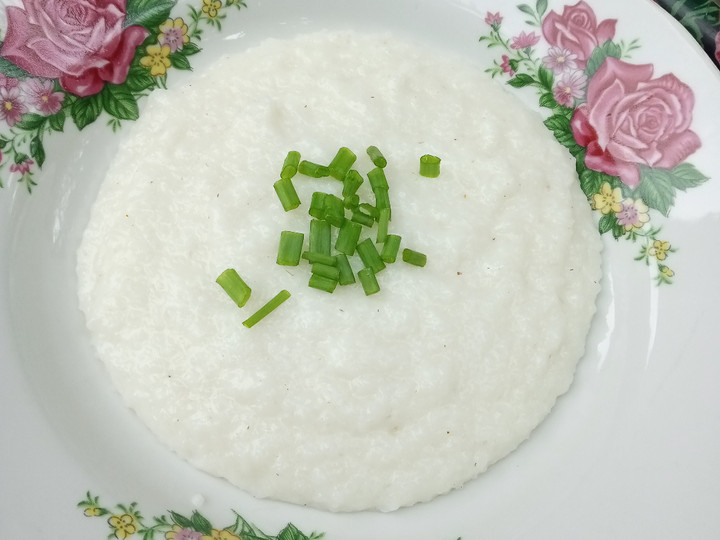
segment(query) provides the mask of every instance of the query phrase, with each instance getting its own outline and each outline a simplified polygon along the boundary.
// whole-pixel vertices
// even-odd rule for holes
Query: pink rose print
[[[123,27],[125,16],[125,0],[23,0],[23,8],[7,6],[8,27],[0,54],[35,76],[50,79],[59,79],[61,86],[70,93],[80,96],[88,96],[100,92],[106,82],[119,84],[124,81],[136,49],[150,33],[140,26]]]
[[[581,69],[586,68],[587,61],[596,47],[613,38],[615,33],[616,19],[609,19],[598,23],[594,12],[587,3],[582,0],[572,6],[564,6],[562,16],[552,10],[544,19],[542,25],[542,33],[546,40],[553,46],[568,50],[577,55],[576,62]]]
[[[653,80],[653,65],[633,65],[609,56],[591,79],[587,88],[587,101],[576,109],[571,121],[574,138],[582,146],[586,147],[585,165],[591,169],[619,177],[623,183],[633,188],[640,183],[639,164],[655,168],[674,168],[701,146],[700,138],[690,128],[694,103],[694,95],[691,89],[670,73]]]
[[[716,60],[720,63],[720,32],[718,32],[715,37],[715,56]]]

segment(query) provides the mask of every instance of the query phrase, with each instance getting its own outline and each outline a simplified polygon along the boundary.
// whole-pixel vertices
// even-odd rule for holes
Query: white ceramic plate
[[[197,471],[160,445],[123,405],[90,347],[75,297],[75,251],[104,172],[122,137],[136,101],[142,115],[143,99],[127,96],[153,80],[149,68],[163,64],[163,51],[131,69],[129,79],[113,71],[136,52],[131,34],[115,53],[115,67],[74,78],[52,45],[26,71],[61,81],[63,90],[34,80],[3,60],[0,71],[13,76],[0,80],[0,181],[0,419],[0,533],[6,537],[187,539],[204,535],[233,540],[228,528],[247,537],[299,539],[316,531],[329,539],[404,538],[427,539],[720,538],[720,367],[716,350],[720,288],[716,285],[717,237],[720,232],[720,131],[720,76],[699,47],[672,18],[648,0],[593,0],[578,4],[539,0],[522,10],[497,0],[398,1],[248,0],[247,5],[206,0],[191,5],[135,0],[126,8],[139,25],[151,20],[151,5],[164,21],[163,8],[189,25],[190,43],[168,57],[167,92],[191,75],[184,62],[198,72],[221,52],[239,51],[264,39],[326,29],[391,30],[462,54],[504,83],[512,78],[518,98],[550,119],[547,126],[578,155],[592,155],[580,173],[606,238],[603,290],[587,349],[571,389],[527,443],[465,487],[428,503],[391,513],[333,514],[251,497],[223,481]],[[34,0],[3,22],[4,50],[27,58]],[[576,68],[550,78],[549,48],[568,48]],[[539,107],[567,99],[564,89],[578,93],[567,109]],[[650,219],[643,228],[632,228],[634,209]],[[87,26],[95,25],[92,10],[73,12]],[[642,172],[631,199],[643,198],[654,210],[626,200]],[[58,23],[56,11],[46,18],[45,28]],[[71,94],[96,91],[101,91],[82,101]],[[103,77],[119,83],[118,89],[107,90]],[[68,41],[68,30],[53,39]],[[122,46],[131,52],[123,61]]]

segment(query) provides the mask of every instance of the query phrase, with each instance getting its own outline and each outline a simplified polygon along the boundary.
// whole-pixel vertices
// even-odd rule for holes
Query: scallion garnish
[[[439,157],[427,154],[420,157],[419,174],[422,176],[432,178],[438,177],[440,173],[440,166],[441,160]]]
[[[313,219],[310,224],[309,243],[309,251],[329,255],[331,254],[331,224],[323,220]]]
[[[358,194],[353,194],[343,197],[343,203],[344,207],[348,209],[352,209],[356,208],[359,204],[360,199]]]
[[[387,209],[391,209],[390,201],[389,197],[388,190],[380,188],[373,189],[376,201],[376,207],[378,211],[384,208]]]
[[[324,199],[323,206],[324,204],[324,218],[327,222],[336,227],[340,227],[345,220],[344,213],[345,215],[345,208],[342,199],[332,194],[327,194]]]
[[[370,238],[367,238],[357,244],[356,249],[363,263],[366,268],[371,268],[376,274],[385,268],[385,264],[382,260],[378,251],[375,245]]]
[[[297,266],[301,258],[303,248],[304,234],[302,233],[291,231],[281,231],[278,253],[276,261],[278,265],[291,266]]]
[[[379,216],[377,208],[369,203],[360,203],[358,206],[359,209],[370,215],[373,219],[374,220],[378,219]]]
[[[285,211],[293,210],[299,206],[301,202],[290,178],[282,178],[273,184],[276,193]]]
[[[350,169],[343,179],[343,189],[342,193],[343,197],[346,197],[355,194],[364,181],[362,177],[358,171],[354,169]]]
[[[362,231],[362,225],[351,220],[346,220],[342,225],[339,230],[335,245],[335,249],[341,253],[346,255],[351,256],[355,253],[355,249]]]
[[[369,171],[367,175],[373,192],[377,189],[381,189],[388,190],[389,186],[386,177],[382,168],[377,167]]]
[[[328,166],[330,173],[330,175],[338,180],[343,181],[348,172],[357,159],[355,154],[347,147],[341,147],[338,151],[336,155]]]
[[[320,263],[328,265],[337,265],[336,258],[338,256],[333,256],[321,253],[309,251],[304,251],[301,256],[303,259],[308,260],[310,264]]]
[[[383,208],[379,210],[379,214],[377,234],[376,241],[379,243],[384,243],[388,235],[390,212],[390,208]]]
[[[298,165],[298,172],[303,175],[315,178],[327,177],[331,174],[328,167],[304,160],[302,160]]]
[[[324,201],[327,194],[323,192],[313,192],[309,209],[308,210],[309,215],[318,219],[323,219],[325,212],[325,206]]]
[[[400,235],[388,234],[383,245],[380,255],[382,260],[386,263],[390,264],[395,262],[397,257],[401,241]]]
[[[405,248],[402,253],[402,260],[405,262],[416,266],[423,267],[425,266],[427,259],[426,255],[422,253],[409,249]]]
[[[300,159],[300,153],[296,151],[289,151],[284,161],[280,177],[283,179],[289,179],[293,177],[297,172]]]
[[[239,307],[243,307],[249,299],[252,291],[250,287],[244,282],[235,269],[229,268],[220,274],[216,280],[216,281],[226,292],[230,297]]]
[[[341,253],[335,256],[336,262],[337,267],[339,271],[339,276],[338,283],[341,285],[347,285],[355,283],[355,280],[353,271],[347,256]]]
[[[274,297],[246,320],[242,323],[245,327],[250,328],[256,324],[274,310],[291,296],[287,290],[282,290]]]
[[[340,272],[338,267],[324,264],[322,263],[313,263],[311,269],[312,274],[314,274],[338,281],[339,280]]]
[[[333,279],[316,274],[313,273],[310,278],[308,284],[310,287],[315,288],[332,294],[338,283],[337,279]]]
[[[376,146],[369,146],[366,151],[375,166],[382,168],[386,167],[387,163],[386,159],[381,152]]]
[[[351,221],[362,225],[367,227],[371,227],[375,224],[375,220],[370,214],[366,214],[359,210],[353,210],[351,217]]]
[[[372,269],[367,267],[362,269],[358,273],[358,277],[362,286],[366,296],[368,296],[379,292],[380,288],[376,278],[375,274]]]

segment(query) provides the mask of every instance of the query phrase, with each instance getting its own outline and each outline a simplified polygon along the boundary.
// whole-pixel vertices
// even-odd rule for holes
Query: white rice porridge
[[[572,159],[532,113],[476,67],[392,37],[339,31],[266,42],[237,56],[223,57],[184,87],[154,93],[112,165],[96,202],[78,254],[79,298],[95,347],[126,403],[168,447],[200,469],[224,478],[253,494],[336,511],[375,509],[387,511],[431,499],[472,479],[524,441],[570,385],[593,316],[601,271],[601,243],[588,205],[578,186]],[[364,176],[373,166],[364,150],[376,144],[389,160],[386,170],[393,207],[391,231],[402,236],[402,245],[428,254],[424,269],[398,261],[377,275],[381,291],[367,298],[359,285],[338,287],[333,295],[307,287],[309,266],[285,267],[274,264],[280,230],[307,232],[310,193],[333,188],[331,179],[294,178],[303,205],[284,213],[272,187],[288,150],[298,150],[306,160],[327,164],[342,145],[359,155],[355,166]],[[251,300],[240,310],[214,281],[228,267],[234,267],[253,290]],[[283,288],[293,296],[257,326],[247,330],[241,322]],[[428,153],[442,157],[441,177],[432,180],[418,175],[419,156]]]

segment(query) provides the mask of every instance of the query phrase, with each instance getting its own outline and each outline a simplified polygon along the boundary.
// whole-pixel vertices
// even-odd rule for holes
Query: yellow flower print
[[[204,13],[210,18],[216,18],[223,4],[218,0],[203,0],[202,11]]]
[[[182,18],[178,18],[174,19],[169,19],[160,25],[159,27],[161,34],[157,37],[161,46],[169,46],[171,53],[180,49],[189,42],[188,27]]]
[[[108,522],[115,530],[114,534],[118,538],[123,540],[131,536],[137,532],[137,523],[134,516],[126,513],[121,515],[114,515],[109,518]]]
[[[153,76],[163,76],[171,66],[171,63],[168,57],[171,51],[169,45],[151,45],[146,48],[147,56],[141,58],[140,63],[143,66],[150,69],[150,74]]]
[[[617,213],[622,210],[621,199],[622,196],[620,188],[612,188],[608,182],[605,182],[601,187],[600,192],[593,195],[592,200],[593,208],[600,211],[604,215],[611,213]]]
[[[101,512],[100,508],[96,506],[88,506],[84,511],[84,515],[90,517],[98,516],[102,513]]]
[[[212,529],[212,535],[203,535],[201,540],[241,540],[241,538],[228,530],[223,529],[223,530]]]
[[[664,265],[660,265],[659,268],[660,272],[666,277],[668,278],[672,278],[675,274],[673,270],[668,267]]]
[[[648,254],[654,257],[660,261],[665,259],[670,248],[669,242],[657,240],[652,243],[654,244],[648,249]]]
[[[623,226],[628,232],[634,228],[640,228],[649,221],[648,206],[640,199],[635,199],[629,198],[622,201],[620,211],[615,214],[619,224]]]

